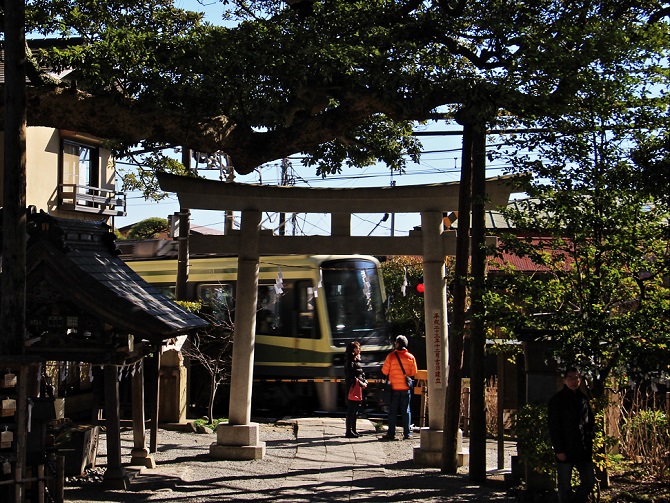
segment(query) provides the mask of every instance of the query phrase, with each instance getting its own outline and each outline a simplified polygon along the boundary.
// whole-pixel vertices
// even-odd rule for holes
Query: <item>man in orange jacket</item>
[[[396,440],[395,435],[398,413],[400,413],[402,420],[404,439],[412,438],[410,402],[412,390],[408,383],[407,377],[414,377],[417,372],[416,359],[407,349],[408,342],[406,336],[398,335],[395,340],[395,349],[386,357],[381,371],[389,380],[392,389],[388,415],[388,432],[379,440]]]

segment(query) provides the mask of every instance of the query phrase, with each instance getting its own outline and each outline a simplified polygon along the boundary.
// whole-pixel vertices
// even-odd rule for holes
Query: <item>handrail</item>
[[[108,216],[126,216],[126,193],[111,189],[75,184],[59,184],[59,205],[62,209],[92,213],[96,213]]]

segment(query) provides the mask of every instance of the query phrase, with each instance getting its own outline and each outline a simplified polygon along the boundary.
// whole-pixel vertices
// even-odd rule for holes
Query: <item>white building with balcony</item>
[[[126,194],[115,190],[115,161],[109,150],[103,147],[100,139],[81,133],[45,127],[28,127],[26,135],[26,204],[55,217],[85,220],[103,220],[111,225],[113,217],[126,215]],[[0,206],[3,206],[3,180],[0,176]],[[0,135],[0,159],[4,158],[4,141]]]

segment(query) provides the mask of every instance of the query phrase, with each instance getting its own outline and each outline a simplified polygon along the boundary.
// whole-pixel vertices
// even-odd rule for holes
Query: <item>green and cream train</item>
[[[291,256],[263,256],[260,262],[256,327],[253,402],[252,407],[286,413],[305,408],[332,411],[343,405],[344,351],[350,340],[361,343],[361,355],[366,374],[370,378],[377,378],[385,356],[391,348],[385,317],[385,293],[378,260],[371,256],[356,255],[338,256]],[[190,259],[187,292],[188,299],[203,302],[203,311],[223,324],[234,324],[234,302],[237,286],[237,257],[203,257]],[[174,291],[177,271],[177,259],[157,259],[137,260],[127,259],[127,264],[152,285],[168,291]],[[376,407],[377,398],[372,385],[367,396],[371,407]]]

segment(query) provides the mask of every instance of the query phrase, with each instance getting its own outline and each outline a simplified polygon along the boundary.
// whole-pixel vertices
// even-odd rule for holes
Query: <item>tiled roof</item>
[[[545,265],[534,262],[530,257],[524,256],[519,256],[509,252],[503,251],[500,258],[489,264],[489,271],[499,271],[500,269],[497,264],[500,263],[510,266],[519,271],[528,273],[539,272],[550,272],[552,269]],[[551,252],[554,257],[563,257],[563,267],[567,272],[574,260],[563,251],[557,250],[552,250],[551,244],[551,238],[543,237],[530,238],[530,244],[537,250],[547,253]]]
[[[85,309],[116,329],[126,331],[137,337],[157,341],[207,326],[207,322],[186,310],[145,281],[122,261],[115,250],[113,235],[109,231],[109,227],[102,222],[83,221],[55,218],[42,213],[32,217],[27,262],[32,271],[39,267],[51,284]]]

